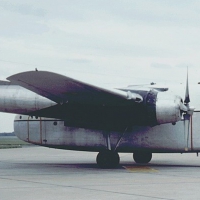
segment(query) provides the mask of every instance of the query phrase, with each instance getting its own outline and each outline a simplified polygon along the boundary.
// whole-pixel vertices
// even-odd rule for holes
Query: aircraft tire
[[[152,158],[152,153],[150,152],[137,152],[133,153],[133,158],[136,163],[141,164],[145,164],[150,162]]]
[[[105,150],[100,152],[99,152],[97,156],[96,161],[99,167],[102,168],[116,168],[119,164],[120,160],[119,155],[117,152],[114,152],[109,150]]]

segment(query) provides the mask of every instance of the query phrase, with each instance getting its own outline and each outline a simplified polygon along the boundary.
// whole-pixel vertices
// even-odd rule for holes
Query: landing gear
[[[133,154],[133,158],[135,162],[141,164],[145,164],[150,162],[152,158],[152,153],[150,152],[136,152]]]
[[[118,153],[110,150],[105,150],[100,152],[99,152],[96,159],[97,163],[100,166],[98,167],[105,168],[116,168],[119,164],[120,160],[119,155]]]
[[[127,126],[123,133],[118,140],[114,148],[111,147],[110,132],[105,132],[104,135],[106,143],[107,149],[100,151],[97,156],[96,161],[99,166],[99,167],[104,168],[115,168],[119,165],[120,159],[119,155],[117,151],[117,149],[124,135],[127,130],[128,127]]]

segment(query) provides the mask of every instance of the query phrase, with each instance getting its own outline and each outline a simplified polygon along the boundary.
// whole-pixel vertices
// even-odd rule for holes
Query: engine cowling
[[[181,120],[182,112],[181,107],[184,107],[181,97],[174,95],[169,92],[159,92],[155,90],[150,90],[147,94],[146,98],[147,116],[148,120],[147,120],[149,125],[156,125],[168,123],[175,123]]]
[[[175,95],[170,94],[167,92],[160,92],[157,94],[156,107],[156,114],[157,124],[174,123],[181,120],[181,113],[180,106],[182,103],[182,101],[180,97]]]

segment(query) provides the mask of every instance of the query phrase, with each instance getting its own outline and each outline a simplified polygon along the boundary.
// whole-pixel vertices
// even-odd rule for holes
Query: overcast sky
[[[113,86],[125,86],[129,84],[144,83],[164,81],[165,82],[169,81],[184,82],[186,74],[186,67],[189,66],[190,79],[193,81],[200,81],[200,40],[200,1],[196,0],[170,0],[166,1],[156,0],[151,1],[147,0],[83,0],[59,0],[55,1],[51,0],[0,0],[0,79],[4,80],[9,76],[24,71],[34,70],[34,69],[51,71],[83,80],[92,83]],[[7,114],[0,114],[0,132],[9,131],[13,130],[13,115]]]

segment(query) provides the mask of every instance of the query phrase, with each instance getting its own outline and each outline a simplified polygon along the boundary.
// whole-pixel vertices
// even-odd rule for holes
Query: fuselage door
[[[32,143],[38,144],[42,144],[42,121],[40,117],[36,118],[37,117],[30,117],[29,115],[28,120],[28,125],[27,123],[28,129],[28,141]]]

